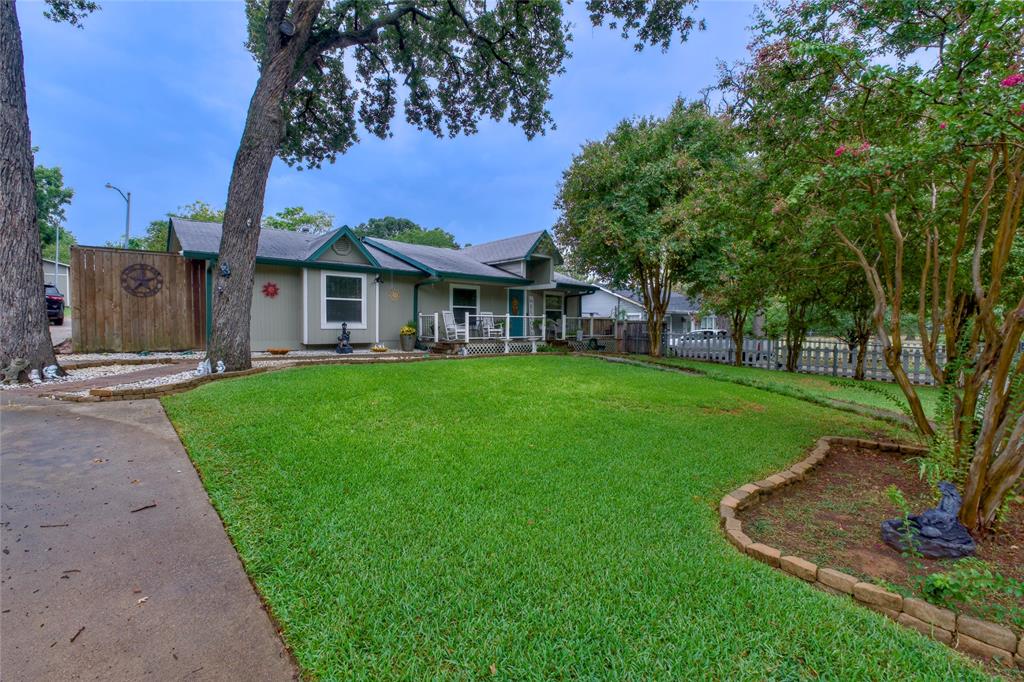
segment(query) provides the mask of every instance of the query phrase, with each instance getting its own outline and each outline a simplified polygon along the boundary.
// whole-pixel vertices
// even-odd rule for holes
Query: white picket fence
[[[797,367],[799,372],[840,377],[854,377],[859,349],[837,342],[806,341],[802,346]],[[664,352],[666,356],[730,364],[735,360],[735,346],[731,338],[693,338],[688,335],[666,334]],[[760,339],[743,339],[743,365],[765,369],[786,370],[787,347],[784,341]],[[904,349],[902,355],[903,366],[913,384],[931,385],[935,383],[920,347]],[[880,344],[872,343],[868,347],[865,357],[865,379],[893,382],[893,376],[886,365]],[[945,348],[939,347],[937,358],[940,365],[945,365]]]

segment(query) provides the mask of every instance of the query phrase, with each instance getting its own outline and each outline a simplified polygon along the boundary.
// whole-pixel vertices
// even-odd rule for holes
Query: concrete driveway
[[[50,333],[52,342],[55,346],[72,337],[73,321],[70,317],[65,317],[63,325],[57,326],[50,324]]]
[[[0,393],[0,494],[0,547],[0,652],[5,680],[99,679],[114,680],[290,680],[296,676],[295,668],[249,580],[181,445],[159,403],[153,400],[84,404],[41,399],[11,391]]]

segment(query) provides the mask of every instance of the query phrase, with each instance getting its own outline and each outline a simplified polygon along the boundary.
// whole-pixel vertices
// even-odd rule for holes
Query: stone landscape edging
[[[216,380],[242,377],[267,372],[309,366],[370,364],[388,364],[448,360],[465,360],[494,357],[507,357],[511,355],[533,355],[529,353],[485,354],[466,356],[434,355],[425,353],[419,354],[388,355],[353,358],[345,357],[302,360],[281,360],[270,366],[255,367],[245,370],[206,374],[185,381],[162,385],[118,389],[112,388],[95,388],[90,390],[89,395],[77,395],[57,391],[47,394],[43,397],[72,402],[104,402],[108,401],[154,399],[186,391]]]
[[[847,445],[911,455],[926,454],[927,448],[891,442],[842,437],[823,437],[817,441],[809,456],[784,470],[755,482],[746,484],[725,495],[719,505],[720,523],[729,542],[741,552],[834,595],[849,596],[857,603],[882,613],[903,626],[914,629],[954,649],[1009,666],[1024,668],[1024,639],[1008,627],[935,606],[920,599],[908,598],[832,568],[822,568],[801,557],[782,554],[780,550],[762,543],[755,542],[743,532],[742,522],[736,513],[756,504],[764,497],[806,478],[809,472],[826,460],[833,445]]]

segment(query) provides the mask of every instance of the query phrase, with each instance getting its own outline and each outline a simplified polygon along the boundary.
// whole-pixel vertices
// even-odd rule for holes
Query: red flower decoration
[[[277,284],[273,282],[266,282],[262,288],[263,295],[269,298],[273,298],[277,296],[279,292],[279,288]]]

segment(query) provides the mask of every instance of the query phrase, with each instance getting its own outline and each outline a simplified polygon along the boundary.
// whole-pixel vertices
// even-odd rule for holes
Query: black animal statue
[[[339,343],[337,345],[335,351],[339,354],[349,354],[353,353],[353,348],[350,344],[350,333],[347,329],[347,323],[342,323],[342,334],[338,338]]]
[[[957,517],[962,500],[954,485],[948,482],[940,482],[938,486],[941,493],[941,499],[937,508],[929,509],[919,515],[912,515],[908,517],[910,529],[904,528],[903,519],[891,519],[881,522],[881,537],[887,544],[901,552],[914,550],[927,558],[958,558],[975,554],[976,546],[966,527],[959,523]]]

